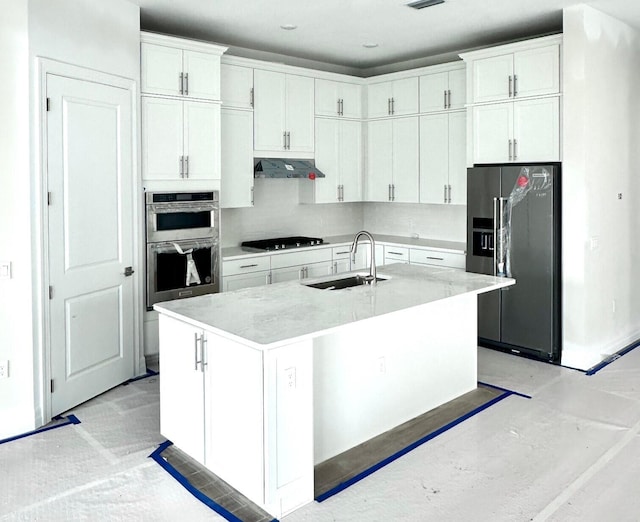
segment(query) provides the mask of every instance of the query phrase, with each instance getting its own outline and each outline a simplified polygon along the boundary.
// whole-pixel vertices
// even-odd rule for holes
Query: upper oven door
[[[217,230],[218,208],[215,204],[207,203],[164,203],[160,204],[147,204],[147,242],[171,241],[200,238],[217,238]]]

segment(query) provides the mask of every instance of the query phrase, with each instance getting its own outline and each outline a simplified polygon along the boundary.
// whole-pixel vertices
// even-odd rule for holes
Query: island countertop
[[[465,294],[479,294],[515,284],[514,279],[463,272],[458,269],[400,264],[379,267],[378,276],[389,278],[373,286],[359,286],[337,290],[319,290],[305,285],[318,281],[341,278],[366,271],[361,270],[332,277],[286,282],[179,300],[158,303],[153,307],[159,312],[261,350],[273,348],[307,338],[320,336],[351,323],[365,320]]]

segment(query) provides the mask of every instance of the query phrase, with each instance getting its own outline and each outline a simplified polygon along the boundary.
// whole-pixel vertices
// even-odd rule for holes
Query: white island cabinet
[[[161,431],[180,448],[277,519],[314,499],[314,466],[476,388],[477,384],[477,294],[515,284],[512,279],[473,274],[450,268],[393,264],[380,269],[378,276],[385,278],[375,286],[361,286],[332,291],[316,289],[295,281],[155,304],[160,315]]]

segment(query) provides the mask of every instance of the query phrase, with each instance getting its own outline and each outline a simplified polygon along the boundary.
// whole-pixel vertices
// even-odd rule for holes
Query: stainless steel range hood
[[[258,158],[254,168],[254,178],[303,178],[307,179],[324,178],[324,174],[316,168],[313,160],[295,159],[267,158]]]

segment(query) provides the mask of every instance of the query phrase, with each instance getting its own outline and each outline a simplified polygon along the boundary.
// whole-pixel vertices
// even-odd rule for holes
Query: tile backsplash
[[[362,228],[363,222],[363,203],[339,204],[299,204],[299,179],[256,179],[254,187],[254,208],[223,209],[221,213],[222,218],[222,247],[238,246],[242,241],[297,235],[320,237],[335,235],[350,234]]]
[[[335,235],[352,234],[364,228],[372,233],[405,236],[410,237],[415,234],[422,238],[439,239],[466,242],[466,206],[387,203],[314,204],[299,204],[299,179],[255,179],[254,208],[222,209],[222,247],[237,246],[243,241],[294,235],[303,235],[315,237],[325,237]]]

